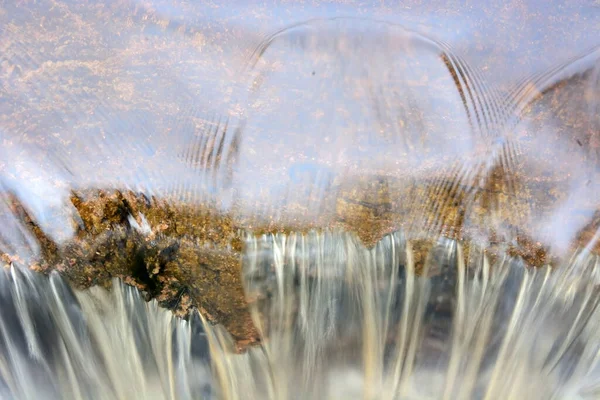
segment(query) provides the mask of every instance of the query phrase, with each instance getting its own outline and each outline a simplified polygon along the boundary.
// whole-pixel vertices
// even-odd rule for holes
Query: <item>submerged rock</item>
[[[373,248],[385,236],[402,230],[413,245],[416,272],[421,271],[433,244],[442,237],[462,242],[465,249],[482,248],[492,257],[521,257],[528,266],[542,267],[580,250],[599,253],[600,214],[598,59],[597,46],[550,68],[557,56],[528,51],[520,59],[518,50],[527,40],[515,40],[512,47],[480,42],[478,35],[465,43],[458,33],[442,41],[453,28],[432,31],[399,14],[396,22],[363,16],[277,22],[278,30],[258,18],[243,16],[232,28],[208,27],[202,13],[180,20],[168,19],[179,8],[156,9],[124,3],[92,10],[83,5],[40,2],[24,13],[15,5],[0,10],[4,57],[0,62],[4,78],[0,102],[0,126],[3,142],[0,166],[0,245],[4,260],[43,271],[59,270],[75,287],[106,286],[118,276],[184,317],[196,306],[211,322],[223,324],[242,347],[260,338],[247,310],[249,300],[243,289],[242,257],[246,235],[340,231],[355,234],[366,248]],[[107,14],[118,29],[106,29]]]

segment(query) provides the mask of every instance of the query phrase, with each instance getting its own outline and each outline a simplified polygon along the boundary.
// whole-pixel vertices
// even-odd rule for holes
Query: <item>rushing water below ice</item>
[[[129,189],[191,205],[210,202],[223,212],[234,210],[249,219],[272,221],[326,221],[364,180],[381,182],[393,197],[384,210],[393,216],[385,238],[369,251],[351,234],[331,232],[248,237],[242,262],[247,295],[255,300],[254,321],[268,341],[242,355],[230,354],[228,339],[219,327],[178,320],[131,289],[117,284],[111,295],[99,289],[73,294],[56,273],[47,278],[13,266],[0,273],[0,396],[21,399],[162,399],[215,397],[228,399],[343,398],[598,398],[600,383],[597,303],[600,176],[600,7],[597,1],[409,2],[232,2],[42,0],[35,2],[0,2],[0,251],[26,264],[40,256],[36,238],[26,229],[9,196],[15,196],[47,235],[59,243],[71,240],[74,231],[69,192],[81,189]],[[472,249],[498,241],[515,242],[519,231],[559,256],[556,266],[534,270],[508,255],[493,259]],[[438,241],[424,265],[433,277],[417,275],[411,244],[400,231]],[[467,256],[459,242],[442,237],[457,224],[473,244]],[[384,195],[368,193],[359,205],[381,202]],[[453,203],[460,216],[445,215],[446,205]]]

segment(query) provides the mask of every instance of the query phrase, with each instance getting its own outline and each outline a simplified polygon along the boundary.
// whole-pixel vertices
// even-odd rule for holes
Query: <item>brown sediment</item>
[[[518,167],[508,171],[501,166],[486,172],[482,177],[470,178],[468,182],[478,182],[478,186],[469,185],[451,172],[445,177],[415,180],[367,176],[357,177],[338,187],[328,195],[333,197],[330,208],[324,210],[320,219],[305,222],[250,218],[234,208],[226,214],[210,204],[195,205],[169,200],[151,198],[131,192],[92,190],[72,194],[70,200],[77,212],[73,221],[77,234],[70,240],[60,246],[47,237],[16,199],[12,199],[13,211],[33,233],[41,247],[41,258],[31,267],[42,272],[57,270],[76,288],[83,289],[94,285],[109,286],[112,278],[118,277],[144,291],[148,298],[156,298],[162,306],[168,307],[181,317],[186,317],[191,309],[198,308],[209,321],[223,325],[235,339],[239,350],[259,340],[259,335],[252,322],[242,282],[241,263],[245,233],[301,232],[315,229],[326,230],[342,230],[355,233],[367,247],[374,246],[384,235],[400,230],[421,234],[409,237],[417,273],[423,271],[429,254],[437,239],[444,237],[461,241],[467,258],[472,242],[482,246],[491,259],[502,255],[521,257],[529,266],[542,266],[551,263],[554,256],[547,246],[534,240],[527,228],[528,222],[539,213],[551,212],[564,190],[562,181],[531,179],[519,174]],[[600,219],[597,211],[594,219],[578,234],[572,249],[592,243],[592,251],[598,252],[598,244],[594,240]],[[485,237],[486,243],[476,243],[477,237]]]
[[[241,282],[240,264],[241,254],[241,240],[228,216],[215,214],[213,210],[202,207],[177,206],[131,193],[95,191],[71,195],[71,200],[78,213],[77,232],[72,240],[60,247],[50,241],[42,242],[43,254],[52,253],[52,257],[35,264],[34,269],[44,272],[57,269],[77,290],[97,285],[109,287],[112,278],[117,277],[145,292],[148,299],[156,298],[161,305],[173,310],[179,317],[187,317],[190,310],[197,306],[209,321],[222,324],[242,346],[257,342],[258,335],[251,321]],[[136,223],[131,222],[129,218],[137,218]],[[40,230],[36,225],[34,231]]]

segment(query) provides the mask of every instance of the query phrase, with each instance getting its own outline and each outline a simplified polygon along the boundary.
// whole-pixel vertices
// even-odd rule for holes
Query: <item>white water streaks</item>
[[[424,260],[416,260],[412,242],[399,233],[388,235],[371,250],[366,250],[355,236],[343,233],[314,233],[254,237],[248,236],[243,263],[247,295],[253,301],[253,318],[263,337],[262,344],[237,355],[227,334],[220,326],[178,320],[152,302],[146,304],[136,290],[115,281],[111,292],[96,288],[73,295],[55,272],[47,278],[12,266],[1,273],[0,373],[4,398],[29,399],[389,399],[594,399],[600,394],[600,316],[597,309],[600,272],[597,258],[581,252],[559,268],[530,269],[517,260],[499,257],[492,262],[487,254],[474,248],[466,251],[459,243],[443,239],[434,246]]]
[[[4,399],[76,399],[80,400],[103,399],[202,399],[210,390],[210,368],[207,362],[207,345],[199,320],[189,322],[177,319],[168,311],[159,308],[155,301],[146,303],[136,289],[115,281],[110,293],[98,286],[83,293],[73,293],[59,275],[54,273],[47,277],[16,267],[0,271],[0,378],[0,397]]]

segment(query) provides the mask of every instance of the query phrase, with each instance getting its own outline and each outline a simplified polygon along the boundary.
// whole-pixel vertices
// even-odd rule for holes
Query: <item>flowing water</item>
[[[313,399],[521,399],[594,399],[600,397],[599,274],[600,242],[600,5],[593,0],[572,1],[456,2],[272,2],[96,1],[0,2],[0,250],[5,268],[0,274],[0,396],[10,399]],[[62,278],[82,262],[94,276],[104,274],[89,262],[96,255],[129,249],[128,241],[107,250],[82,238],[82,228],[95,238],[139,235],[146,249],[171,239],[179,247],[237,260],[253,324],[262,342],[239,353],[235,341],[202,302],[214,292],[191,291],[199,307],[182,320],[135,288],[114,280],[111,290],[73,288]],[[123,226],[114,227],[100,214],[91,228],[72,194],[88,190],[133,192],[145,198],[186,207],[209,207],[215,214],[232,216],[241,245],[223,244],[193,222],[169,231],[171,222],[127,208]],[[205,269],[216,282],[227,274],[195,259],[198,265],[180,265],[182,270]],[[89,259],[70,256],[75,242]],[[150,276],[165,268],[162,264],[143,273]],[[69,255],[57,262],[53,253]],[[44,275],[32,270],[57,270]]]
[[[98,288],[74,294],[56,272],[47,277],[13,267],[2,272],[1,365],[3,397],[34,399],[194,399],[201,398],[256,399],[351,398],[406,399],[597,398],[600,349],[598,303],[599,259],[579,252],[556,272],[549,268],[529,269],[521,262],[502,258],[491,264],[484,252],[472,251],[468,257],[458,243],[444,239],[435,245],[424,266],[427,270],[440,269],[433,279],[417,275],[412,247],[401,233],[387,236],[369,251],[350,234],[315,234],[248,237],[248,250],[244,263],[249,293],[270,293],[252,309],[257,325],[268,341],[240,355],[231,351],[231,337],[220,327],[205,323],[196,313],[187,321],[176,318],[153,301],[147,304],[137,290],[116,282],[111,292]]]

